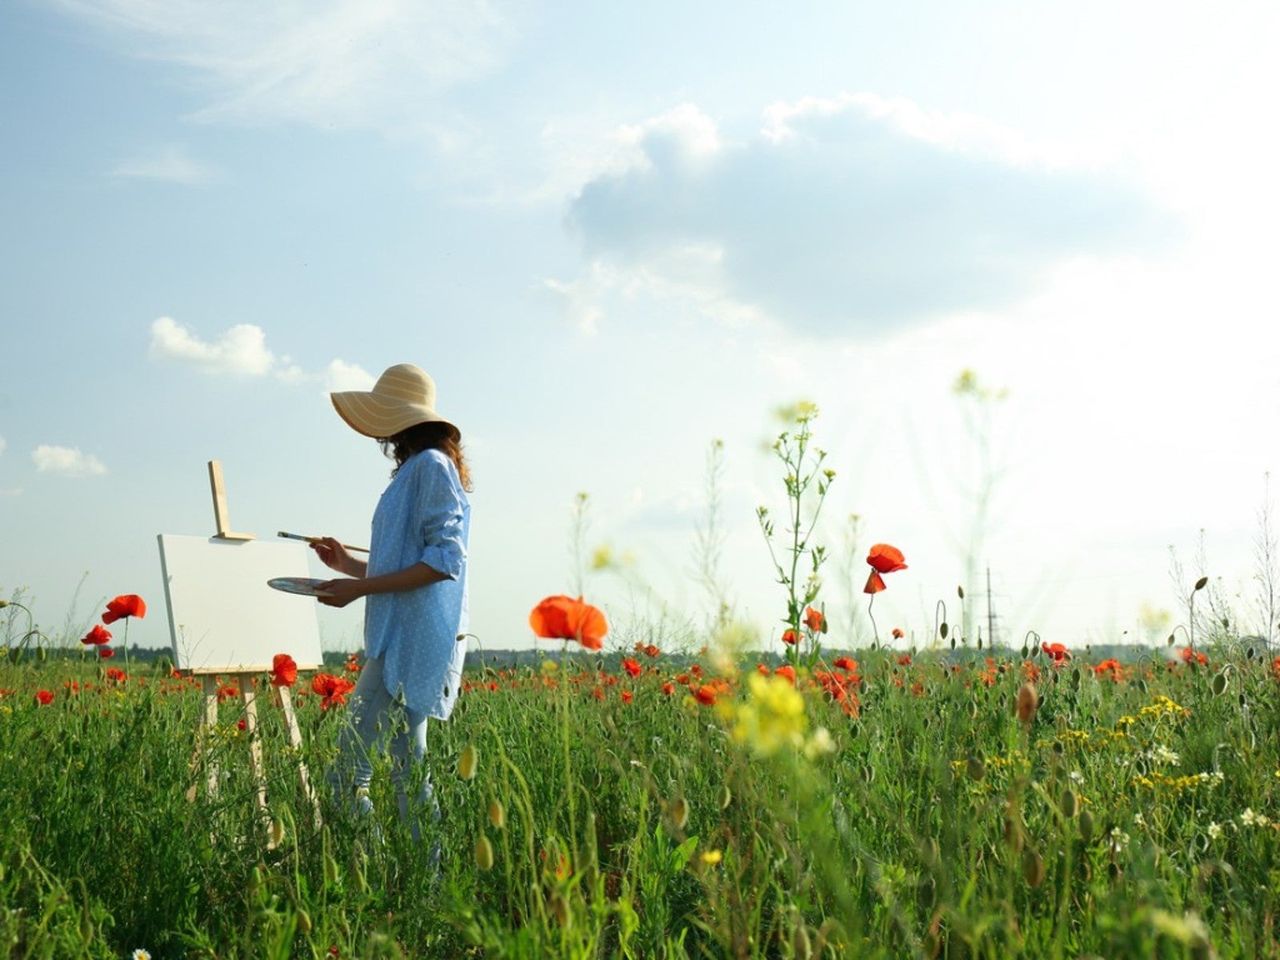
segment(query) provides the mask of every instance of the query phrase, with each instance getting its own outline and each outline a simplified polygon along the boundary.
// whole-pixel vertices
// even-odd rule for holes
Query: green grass
[[[796,747],[761,757],[729,735],[733,720],[722,704],[746,702],[746,683],[733,677],[717,708],[661,687],[683,669],[658,657],[634,680],[609,659],[584,658],[559,670],[474,673],[451,722],[429,727],[430,766],[443,812],[444,858],[439,875],[396,818],[385,765],[376,771],[372,823],[326,804],[324,830],[315,831],[287,749],[279,710],[262,700],[271,811],[285,839],[272,850],[255,812],[247,742],[236,729],[240,700],[222,704],[223,731],[208,753],[224,771],[218,798],[184,796],[204,771],[190,766],[201,702],[198,691],[142,670],[123,685],[105,682],[94,668],[56,661],[0,665],[0,797],[0,938],[14,957],[120,957],[144,947],[155,957],[684,957],[1208,957],[1280,957],[1272,929],[1280,891],[1275,825],[1242,821],[1280,816],[1280,688],[1269,663],[1244,657],[1215,657],[1208,668],[1167,667],[1158,655],[1130,667],[1125,681],[1096,678],[1084,663],[1053,670],[1039,659],[1041,708],[1026,726],[1011,711],[1024,669],[1020,661],[952,667],[941,653],[901,666],[890,652],[860,654],[859,716],[850,716],[801,675],[808,735],[825,726],[836,750],[808,760]],[[303,757],[317,782],[332,761],[343,712],[302,699]],[[474,779],[458,777],[457,758],[472,743],[480,756]],[[476,847],[483,834],[494,849],[492,869],[477,867]],[[48,707],[34,702],[38,688],[56,694]],[[489,819],[495,800],[506,816],[500,828]],[[74,695],[64,685],[73,678],[90,686]]]

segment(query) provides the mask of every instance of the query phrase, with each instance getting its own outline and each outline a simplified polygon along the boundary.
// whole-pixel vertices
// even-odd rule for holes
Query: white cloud
[[[168,316],[157,318],[151,326],[151,356],[191,362],[211,372],[258,376],[270,373],[277,362],[266,346],[264,331],[256,325],[240,324],[230,327],[214,342],[204,341]]]
[[[593,176],[570,203],[568,221],[588,259],[587,288],[609,275],[620,285],[637,284],[695,302],[706,312],[749,318],[766,317],[793,329],[827,335],[866,333],[967,309],[992,309],[1019,300],[1035,289],[1046,269],[1073,256],[1111,253],[1148,242],[1159,217],[1137,193],[1100,174],[1049,164],[1044,150],[977,118],[931,114],[909,101],[852,94],[827,100],[813,98],[766,108],[763,130],[738,141],[722,135],[713,120],[691,103],[622,131],[636,155]],[[557,279],[550,288],[567,295],[573,312],[590,315],[576,280]]]
[[[374,384],[374,377],[361,367],[338,358],[333,359],[322,372],[309,372],[287,355],[277,355],[267,347],[265,330],[255,324],[240,324],[229,327],[214,340],[204,340],[188,328],[166,316],[155,319],[151,327],[150,353],[155,358],[191,363],[210,373],[257,377],[270,376],[289,385],[322,383],[326,391],[367,390]]]
[[[183,147],[178,145],[167,145],[159,149],[135,156],[119,163],[111,170],[111,175],[118,178],[152,180],[192,186],[205,185],[217,179],[217,171],[212,167],[192,159]]]
[[[497,63],[513,32],[495,3],[484,0],[447,0],[441,3],[421,3],[416,0],[279,0],[269,3],[241,0],[211,4],[195,0],[59,0],[66,12],[103,29],[135,57],[172,62],[193,71],[208,89],[212,100],[197,116],[246,122],[286,120],[324,127],[369,127],[396,130],[432,114],[430,99],[451,86],[483,75]]]
[[[94,455],[81,453],[80,449],[53,445],[38,445],[32,453],[32,459],[38,471],[71,477],[95,476],[107,473],[105,465]]]
[[[375,382],[375,378],[360,366],[335,358],[328,366],[325,373],[326,390],[330,392],[371,389]]]

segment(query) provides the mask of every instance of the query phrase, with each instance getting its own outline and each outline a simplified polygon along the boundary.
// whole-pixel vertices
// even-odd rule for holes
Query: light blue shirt
[[[453,461],[441,451],[429,448],[408,458],[383,493],[374,514],[367,574],[371,577],[395,572],[422,562],[449,578],[413,590],[368,595],[365,608],[365,654],[383,659],[383,682],[391,697],[401,696],[409,709],[440,719],[448,719],[458,695],[467,643],[461,637],[469,625],[466,575],[470,506]]]

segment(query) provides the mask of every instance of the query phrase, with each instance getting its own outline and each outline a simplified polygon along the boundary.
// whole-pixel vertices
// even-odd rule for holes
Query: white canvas
[[[277,577],[309,577],[307,547],[296,542],[230,541],[213,538],[161,534],[158,538],[175,665],[179,669],[200,672],[253,672],[269,670],[276,653],[288,653],[303,670],[319,667],[322,662],[315,599],[282,593],[267,587],[267,580]]]

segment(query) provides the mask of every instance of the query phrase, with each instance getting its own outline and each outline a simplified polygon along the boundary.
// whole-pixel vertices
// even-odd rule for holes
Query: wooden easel
[[[191,674],[200,676],[204,701],[192,763],[193,771],[203,751],[204,742],[218,726],[218,675],[236,680],[244,706],[245,725],[249,743],[252,768],[256,786],[256,799],[259,815],[267,832],[268,850],[277,846],[271,834],[265,768],[262,744],[258,729],[257,694],[250,680],[272,669],[270,664],[237,671],[195,669]],[[233,532],[230,527],[228,509],[221,465],[218,460],[210,460],[208,469],[216,526],[216,540],[247,541],[255,539],[254,534]],[[278,690],[290,746],[300,753],[302,740],[289,686],[279,686]],[[298,769],[302,790],[312,804],[316,829],[322,826],[320,807],[305,763],[299,755]],[[219,791],[219,772],[215,762],[207,759],[206,792],[211,800],[216,798]],[[187,792],[187,799],[194,802],[197,786],[193,783]]]

